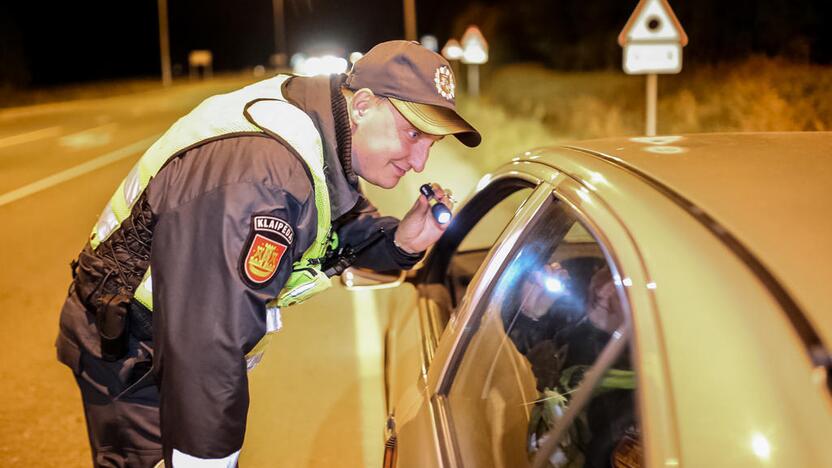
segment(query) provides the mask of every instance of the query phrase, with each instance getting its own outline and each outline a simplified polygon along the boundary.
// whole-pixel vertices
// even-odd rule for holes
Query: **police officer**
[[[331,284],[322,270],[336,246],[356,246],[373,237],[380,239],[356,257],[356,265],[381,270],[411,268],[445,229],[431,218],[428,201],[421,195],[402,220],[380,216],[359,190],[358,177],[374,185],[392,189],[407,171],[422,171],[433,143],[451,133],[468,147],[480,144],[480,134],[456,113],[452,69],[442,57],[412,42],[392,41],[376,45],[345,75],[309,78],[279,75],[228,94],[210,97],[175,124],[147,150],[110,199],[73,267],[73,283],[61,313],[57,350],[59,360],[71,368],[80,387],[95,466],[153,466],[163,458],[167,466],[235,466],[244,437],[248,404],[247,372],[259,359],[266,338],[279,327],[280,308],[300,302]],[[436,186],[437,200],[448,204],[443,190]]]

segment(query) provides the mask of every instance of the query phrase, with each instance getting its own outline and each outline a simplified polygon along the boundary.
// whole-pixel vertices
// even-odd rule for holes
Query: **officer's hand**
[[[442,225],[435,220],[432,214],[428,200],[424,195],[420,194],[413,206],[401,221],[395,235],[395,240],[399,247],[410,253],[422,252],[435,243],[446,229],[450,223]],[[431,184],[437,201],[446,205],[449,209],[453,209],[453,202],[443,189],[437,184]]]

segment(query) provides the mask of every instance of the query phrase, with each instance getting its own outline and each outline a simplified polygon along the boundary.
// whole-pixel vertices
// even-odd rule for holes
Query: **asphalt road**
[[[90,466],[90,457],[79,393],[69,370],[56,361],[53,343],[57,332],[58,316],[70,279],[69,262],[82,247],[103,206],[144,149],[173,122],[211,94],[235,89],[254,79],[239,76],[127,96],[0,110],[0,370],[0,460],[11,466]],[[383,405],[381,335],[386,319],[384,295],[376,297],[370,292],[353,293],[337,287],[306,304],[284,311],[283,326],[260,365],[250,375],[252,401],[247,436],[240,463],[245,466],[380,466],[382,453]],[[379,190],[368,190],[384,214],[402,216],[416,196],[419,183],[436,180],[463,196],[476,182],[474,171],[457,159],[456,142],[444,141],[437,145],[425,173],[406,177],[397,189],[378,198]]]

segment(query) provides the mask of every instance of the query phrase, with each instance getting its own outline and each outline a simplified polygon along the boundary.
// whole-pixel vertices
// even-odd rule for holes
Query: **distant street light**
[[[346,59],[330,55],[306,57],[300,57],[298,53],[293,58],[293,73],[304,76],[312,76],[336,74],[341,74],[346,72],[348,68],[348,63]]]
[[[352,52],[349,56],[349,63],[354,64],[363,57],[363,53],[355,51],[357,52]]]
[[[169,41],[168,32],[167,0],[157,0],[159,23],[160,48],[162,79],[162,84],[166,87],[171,85],[172,79]]]
[[[424,35],[419,39],[422,46],[434,52],[438,52],[438,41],[436,37],[432,35]]]

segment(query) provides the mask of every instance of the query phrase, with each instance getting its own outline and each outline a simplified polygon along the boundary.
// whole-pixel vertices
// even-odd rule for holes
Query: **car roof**
[[[829,347],[832,341],[832,256],[832,132],[795,132],[791,133],[733,133],[610,139],[585,141],[565,146],[614,160],[643,177],[655,180],[702,210],[743,244],[790,294]],[[563,153],[554,149],[539,153],[542,160],[555,167]]]

